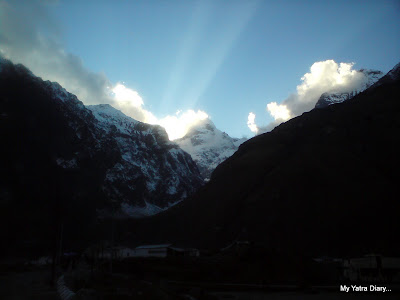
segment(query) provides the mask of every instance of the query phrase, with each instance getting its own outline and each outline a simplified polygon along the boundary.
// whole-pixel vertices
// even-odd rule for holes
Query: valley
[[[271,131],[246,140],[234,139],[216,128],[210,120],[201,123],[177,142],[170,141],[163,127],[136,121],[109,105],[86,106],[58,84],[38,78],[23,66],[2,58],[0,77],[2,134],[6,152],[2,159],[1,238],[7,246],[2,248],[2,275],[9,286],[2,288],[4,295],[12,294],[11,287],[40,276],[40,288],[36,289],[28,282],[27,289],[39,297],[54,297],[55,282],[64,276],[71,289],[83,299],[91,299],[90,293],[109,299],[116,295],[123,299],[226,299],[269,298],[290,299],[300,295],[306,299],[335,299],[344,295],[338,288],[344,282],[379,282],[393,286],[393,293],[384,296],[394,299],[398,296],[399,217],[400,205],[397,199],[397,171],[400,167],[398,153],[399,136],[400,88],[399,65],[363,90],[335,98],[336,103],[316,108],[281,124]],[[98,253],[123,248],[136,250],[139,245],[173,244],[172,253],[184,253],[183,249],[194,249],[200,253],[200,257],[141,258],[137,257],[105,259]],[[30,263],[42,256],[49,257],[50,262],[38,267]],[[71,253],[79,258],[74,268],[67,262]],[[379,299],[376,293],[367,295],[351,294],[356,297]],[[356,259],[375,263],[366,269]],[[346,260],[350,274],[345,275]]]

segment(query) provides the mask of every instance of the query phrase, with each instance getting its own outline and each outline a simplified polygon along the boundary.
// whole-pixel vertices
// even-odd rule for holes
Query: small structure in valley
[[[147,245],[139,246],[134,249],[135,253],[135,257],[160,257],[175,256],[177,251],[176,251],[171,248],[172,244],[162,244],[158,245]]]
[[[109,247],[105,248],[98,252],[98,259],[109,259],[111,258],[119,260],[130,258],[141,257],[156,257],[160,258],[173,257],[185,256],[186,257],[197,257],[200,255],[200,251],[198,249],[190,248],[181,248],[173,247],[172,244],[160,244],[156,245],[145,245],[139,246],[133,249],[131,248],[119,246]]]
[[[344,278],[354,282],[358,281],[369,282],[400,282],[400,258],[396,257],[383,257],[382,255],[370,254],[361,258],[357,258],[347,259],[343,261],[343,272]]]
[[[172,244],[162,244],[158,245],[145,245],[139,246],[134,249],[135,254],[133,255],[136,257],[167,257],[186,256],[197,257],[201,254],[198,249],[190,248],[181,248],[173,247]]]

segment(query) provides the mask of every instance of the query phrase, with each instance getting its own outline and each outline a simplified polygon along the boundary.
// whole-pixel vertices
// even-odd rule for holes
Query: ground
[[[325,299],[329,300],[340,299],[364,299],[368,300],[381,299],[400,299],[400,285],[391,286],[392,292],[382,293],[363,292],[355,293],[339,292],[339,284],[333,283],[324,286],[320,285],[312,285],[300,287],[296,284],[285,283],[279,284],[264,281],[242,282],[238,280],[234,281],[232,276],[226,276],[227,271],[236,272],[243,269],[230,263],[226,266],[223,260],[212,257],[200,258],[142,259],[134,259],[119,262],[114,261],[111,269],[108,261],[101,262],[93,269],[85,262],[79,263],[73,268],[57,269],[65,274],[65,283],[77,294],[77,298],[82,300],[97,299],[105,300],[112,299],[147,299],[176,300],[181,299],[210,300],[230,299],[241,300],[251,299],[256,300],[267,299],[271,300],[280,299],[288,300],[295,299],[316,300]],[[40,300],[60,299],[54,286],[51,285],[51,265],[43,266],[28,265],[22,262],[8,262],[0,264],[0,299],[11,300],[27,299]],[[235,275],[240,279],[240,274]]]
[[[54,300],[58,299],[57,292],[55,286],[51,285],[51,272],[50,268],[36,267],[24,267],[18,264],[13,266],[1,264],[0,269],[0,299],[9,300],[18,300],[23,299],[36,300]]]

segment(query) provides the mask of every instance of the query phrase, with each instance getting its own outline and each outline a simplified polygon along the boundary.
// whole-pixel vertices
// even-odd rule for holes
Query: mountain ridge
[[[57,169],[57,173],[83,173],[77,177],[85,181],[89,180],[81,178],[85,174],[93,177],[93,183],[87,185],[97,190],[95,194],[101,194],[101,198],[109,198],[107,206],[113,206],[113,215],[136,217],[147,214],[158,212],[184,199],[202,185],[203,180],[196,165],[188,154],[180,149],[176,144],[169,141],[167,134],[161,126],[147,124],[134,120],[108,105],[91,106],[87,107],[74,95],[69,93],[57,83],[42,80],[22,65],[16,65],[2,57],[0,64],[0,73],[2,96],[1,114],[6,136],[10,146],[8,150],[9,161],[6,169],[14,178],[23,177],[25,171],[36,172],[30,169],[31,161],[43,161],[44,166],[42,171],[36,167],[36,171],[44,176],[53,169]],[[20,164],[28,166],[19,171],[15,166]],[[97,212],[103,214],[110,209],[109,207]],[[79,184],[76,187],[79,192],[83,187]],[[29,148],[34,148],[33,152],[29,154]],[[97,203],[94,207],[105,205]],[[115,212],[115,203],[119,207]]]
[[[340,103],[346,101],[350,99],[359,93],[367,89],[372,86],[381,79],[385,75],[381,71],[375,70],[362,69],[357,72],[363,73],[365,77],[364,82],[361,86],[356,89],[350,91],[342,92],[326,92],[322,94],[315,105],[315,108],[323,108],[330,105]]]
[[[216,128],[212,120],[208,118],[199,122],[189,130],[185,136],[174,141],[185,151],[190,154],[198,166],[203,177],[208,181],[213,171],[219,164],[232,155],[245,140],[248,140],[245,138],[240,139],[231,137],[226,133]]]
[[[371,87],[345,102],[308,112],[283,123],[268,133],[259,135],[243,143],[235,154],[220,164],[212,174],[210,181],[188,200],[161,214],[134,224],[138,232],[143,231],[143,235],[137,235],[137,241],[144,243],[154,243],[184,241],[189,245],[207,249],[220,249],[238,239],[281,252],[287,251],[308,257],[323,255],[334,257],[358,256],[373,252],[385,255],[394,255],[400,251],[400,243],[397,238],[400,231],[399,213],[400,207],[397,198],[397,171],[400,167],[398,152],[400,122],[397,117],[400,111],[400,80],[385,82],[375,88]],[[149,231],[150,228],[163,228],[157,232]]]

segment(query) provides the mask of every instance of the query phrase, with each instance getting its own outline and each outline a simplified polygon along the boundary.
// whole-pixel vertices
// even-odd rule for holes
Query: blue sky
[[[35,30],[45,37],[55,41],[59,50],[79,58],[83,67],[93,73],[101,73],[113,84],[122,83],[125,87],[136,91],[143,101],[143,107],[159,118],[174,114],[179,110],[202,110],[209,115],[218,128],[235,137],[253,136],[246,124],[249,112],[255,113],[258,124],[265,125],[274,120],[266,110],[266,105],[270,102],[280,103],[294,93],[303,76],[315,62],[333,60],[337,63],[355,63],[353,69],[368,68],[387,72],[400,61],[400,1],[189,1],[69,1],[47,4],[39,9],[49,21],[35,24]],[[23,58],[9,53],[18,52],[11,47],[5,54],[29,65]],[[15,4],[15,10],[23,12],[26,1]],[[39,75],[45,78],[47,73],[42,70]],[[38,7],[43,6],[39,0]]]

